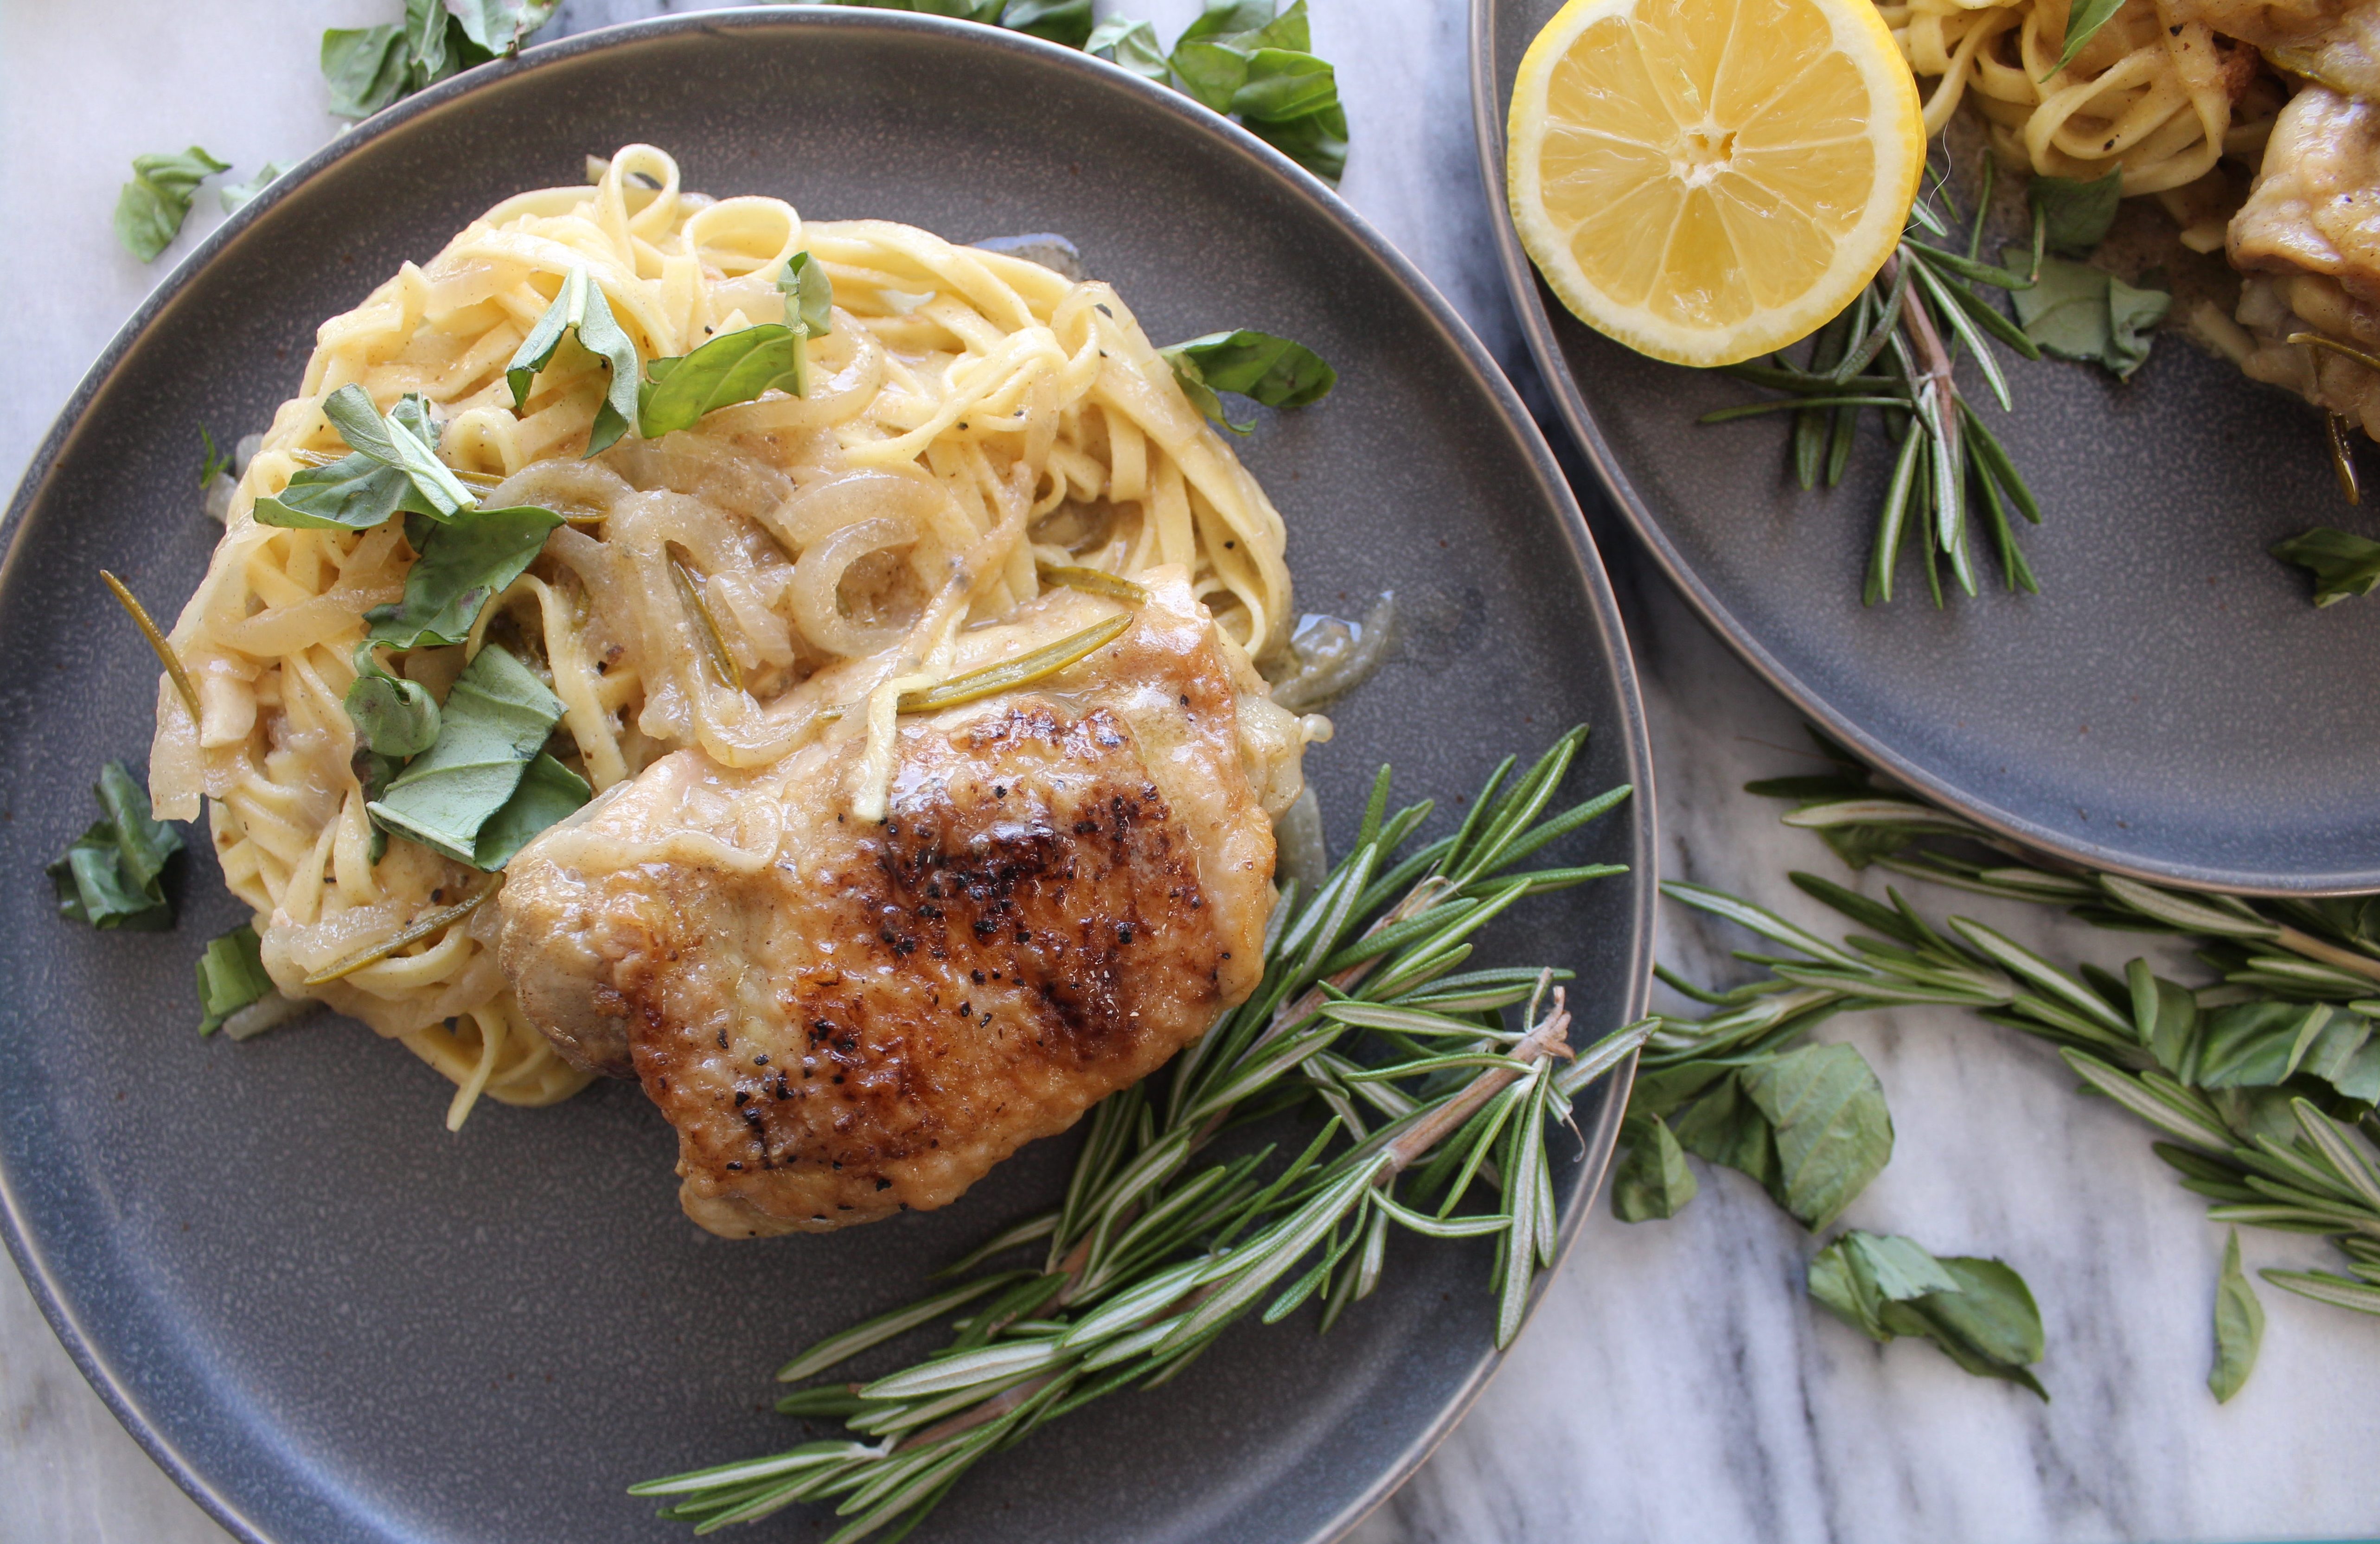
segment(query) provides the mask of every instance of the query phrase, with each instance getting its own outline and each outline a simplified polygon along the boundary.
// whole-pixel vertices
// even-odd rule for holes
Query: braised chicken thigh
[[[515,858],[502,896],[501,960],[527,1015],[577,1064],[638,1079],[680,1134],[681,1203],[698,1223],[727,1237],[824,1230],[947,1203],[1022,1143],[1066,1129],[1091,1103],[1150,1073],[1252,991],[1259,976],[1275,848],[1267,809],[1295,795],[1296,727],[1192,594],[1178,568],[1144,575],[1152,594],[1117,641],[1033,687],[897,722],[897,753],[881,822],[852,812],[866,730],[857,712],[774,766],[730,772],[692,749],[667,756]],[[959,670],[1012,657],[1117,612],[1118,602],[1058,590],[965,638]]]

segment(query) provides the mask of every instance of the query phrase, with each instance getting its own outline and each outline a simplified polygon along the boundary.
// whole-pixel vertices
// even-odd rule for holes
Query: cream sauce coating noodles
[[[1262,663],[1281,652],[1292,618],[1283,522],[1110,288],[888,222],[806,223],[783,201],[688,193],[666,153],[637,144],[612,158],[594,185],[526,192],[490,210],[424,266],[409,262],[360,305],[322,325],[298,395],[284,404],[237,489],[225,536],[170,637],[200,694],[199,723],[162,679],[150,777],[159,816],[193,820],[208,799],[215,847],[229,886],[255,910],[266,966],[285,993],[319,997],[402,1042],[456,1084],[450,1126],[479,1096],[530,1106],[565,1099],[585,1082],[519,1015],[492,953],[496,907],[318,988],[302,978],[385,940],[468,890],[478,875],[412,843],[393,839],[376,865],[345,699],[368,608],[399,600],[413,555],[399,519],[362,533],[261,526],[250,512],[302,467],[346,449],[320,409],[328,393],[359,383],[384,411],[405,392],[423,393],[443,422],[442,456],[493,506],[540,504],[566,517],[536,563],[485,610],[467,644],[404,655],[404,673],[442,694],[483,642],[499,639],[547,677],[565,708],[558,739],[600,796],[668,751],[695,746],[727,768],[773,762],[847,708],[877,729],[855,800],[881,800],[897,695],[946,675],[959,628],[999,616],[1038,593],[1037,561],[1123,574],[1182,564],[1230,643]],[[831,334],[812,343],[810,388],[713,411],[694,428],[579,459],[609,377],[601,359],[566,340],[516,414],[504,368],[575,266],[583,266],[645,359],[686,354],[718,334],[782,318],[777,275],[802,249],[824,264],[836,298]],[[869,658],[861,700],[823,702],[803,686],[825,663]],[[681,594],[690,579],[734,669],[713,663]]]

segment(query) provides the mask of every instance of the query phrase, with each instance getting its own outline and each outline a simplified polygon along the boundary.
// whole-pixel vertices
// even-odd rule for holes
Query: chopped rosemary
[[[671,577],[709,671],[719,684],[732,691],[743,692],[746,686],[738,664],[728,649],[714,616],[703,599],[701,582],[681,554],[683,549],[671,542],[665,555]]]
[[[1137,582],[1089,567],[1041,564],[1037,565],[1038,576],[1044,584],[1068,588],[1121,601],[1136,606],[1147,602],[1149,591]]]
[[[494,894],[504,881],[502,872],[490,872],[456,903],[421,914],[415,921],[388,939],[351,954],[303,978],[305,986],[318,986],[337,980],[389,956],[410,944],[425,940],[468,917]]]
[[[672,1499],[661,1514],[709,1532],[808,1500],[833,1501],[846,1522],[827,1544],[906,1534],[978,1460],[1111,1391],[1166,1382],[1250,1312],[1274,1323],[1312,1300],[1326,1329],[1380,1282],[1390,1224],[1434,1238],[1495,1237],[1490,1281],[1496,1344],[1512,1342],[1539,1270],[1552,1261],[1559,1223],[1548,1143],[1582,1089],[1633,1053],[1646,1027],[1616,1029],[1573,1053],[1560,971],[1515,967],[1459,973],[1477,931],[1544,877],[1505,871],[1542,845],[1621,802],[1625,787],[1545,818],[1585,732],[1577,730],[1508,786],[1509,760],[1489,781],[1460,832],[1397,858],[1432,810],[1427,802],[1389,815],[1387,768],[1377,781],[1356,848],[1309,896],[1285,890],[1268,930],[1265,975],[1257,991],[1159,1075],[1097,1105],[1064,1200],[940,1274],[973,1278],[830,1338],[787,1363],[781,1379],[807,1379],[980,1299],[944,1351],[859,1385],[830,1383],[787,1395],[781,1413],[842,1418],[855,1436],[633,1485],[630,1493]],[[1226,1160],[1195,1161],[1226,1128],[1311,1100],[1329,1112],[1318,1132],[1283,1166],[1270,1147]],[[1047,1238],[1039,1270],[980,1270],[986,1259]],[[1394,932],[1395,946],[1326,975],[1355,940]]]
[[[171,679],[195,726],[201,719],[200,699],[180,660],[144,607],[121,580],[103,568],[99,576],[138,627]]]
[[[1134,618],[1130,613],[1122,613],[1022,655],[959,675],[930,687],[901,694],[897,711],[906,713],[937,711],[1037,683],[1061,672],[1111,642],[1128,629]]]

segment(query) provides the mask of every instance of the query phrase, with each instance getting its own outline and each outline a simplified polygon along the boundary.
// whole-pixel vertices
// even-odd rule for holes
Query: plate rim
[[[1418,268],[1328,185],[1241,127],[1180,93],[1077,50],[1025,34],[935,15],[881,10],[751,5],[650,17],[567,35],[459,73],[337,133],[209,232],[154,286],[80,377],[29,459],[0,520],[0,591],[18,581],[27,517],[49,492],[58,457],[91,406],[128,354],[204,270],[249,227],[335,162],[455,100],[589,54],[637,47],[686,31],[794,30],[938,34],[1054,64],[1133,93],[1274,176],[1301,204],[1355,240],[1434,321],[1522,451],[1569,549],[1621,710],[1617,723],[1591,726],[1597,736],[1619,736],[1632,787],[1629,931],[1622,1024],[1643,1017],[1650,996],[1658,829],[1650,740],[1630,641],[1597,545],[1554,452],[1503,371],[1462,316]],[[69,1302],[25,1228],[17,1176],[0,1164],[0,1239],[51,1329],[86,1381],[148,1456],[215,1522],[245,1544],[287,1544],[252,1519],[165,1434],[116,1368],[94,1351],[78,1306]],[[1306,1542],[1326,1544],[1351,1530],[1408,1478],[1463,1418],[1510,1354],[1489,1343],[1423,1431]],[[1608,1171],[1637,1064],[1633,1054],[1606,1077],[1601,1105],[1585,1135],[1586,1154],[1557,1235],[1554,1261],[1535,1282],[1523,1314],[1524,1330],[1574,1248]]]
[[[1560,347],[1535,268],[1523,249],[1505,198],[1504,105],[1497,59],[1498,20],[1508,0],[1469,0],[1469,61],[1474,136],[1498,263],[1531,356],[1561,419],[1619,515],[1694,612],[1743,662],[1802,712],[1882,770],[1954,811],[2025,847],[2088,868],[2178,889],[2284,897],[2313,897],[2380,892],[2380,869],[2307,877],[2261,869],[2159,862],[2051,830],[1925,769],[1874,736],[1810,687],[1772,653],[1708,586],[1672,542],[1604,436]]]

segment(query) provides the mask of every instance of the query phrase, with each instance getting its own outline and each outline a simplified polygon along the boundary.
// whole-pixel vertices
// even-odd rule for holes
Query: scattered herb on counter
[[[2369,594],[2380,579],[2380,542],[2333,528],[2318,528],[2275,544],[2270,553],[2287,563],[2306,568],[2314,580],[2313,604],[2322,608],[2351,597]]]
[[[913,1527],[977,1462],[1105,1393],[1167,1381],[1250,1312],[1273,1324],[1313,1300],[1325,1330],[1378,1284],[1391,1225],[1435,1238],[1494,1237],[1495,1342],[1509,1344],[1559,1230],[1548,1149],[1578,1094],[1635,1049],[1645,1027],[1615,1030],[1573,1054],[1558,970],[1459,970],[1480,930],[1524,896],[1620,871],[1601,865],[1509,873],[1514,864],[1621,803],[1624,785],[1546,818],[1585,732],[1573,731],[1512,784],[1510,759],[1491,777],[1459,830],[1400,857],[1432,810],[1427,803],[1389,814],[1387,769],[1376,783],[1354,849],[1309,896],[1288,885],[1267,928],[1265,975],[1256,992],[1160,1073],[1096,1105],[1063,1206],[1010,1228],[939,1274],[959,1283],[819,1343],[780,1368],[780,1380],[798,1383],[973,1305],[944,1350],[859,1384],[833,1380],[788,1394],[781,1414],[842,1419],[853,1439],[813,1441],[768,1456],[634,1485],[632,1493],[671,1499],[662,1514],[709,1532],[808,1500],[832,1502],[847,1521],[828,1544]],[[1330,1112],[1318,1135],[1283,1167],[1270,1147],[1228,1160],[1197,1160],[1229,1126],[1312,1102]],[[986,1268],[1027,1245],[1043,1252],[1036,1266]]]
[[[2048,1394],[2029,1368],[2045,1355],[2045,1336],[2037,1307],[2022,1277],[1998,1259],[1955,1257],[1937,1259],[1909,1239],[1853,1230],[1824,1247],[1807,1268],[1808,1293],[1841,1319],[1881,1344],[1901,1335],[1928,1339],[1969,1373],[2003,1379],[2024,1387],[2046,1402]]]
[[[2265,1320],[2263,1308],[2242,1270],[2237,1226],[2228,1231],[2224,1258],[2217,1280],[2213,1321],[2216,1355],[2208,1380],[2208,1388],[2219,1403],[2227,1403],[2243,1386],[2252,1368],[2260,1347]]]
[[[1614,1206],[1623,1218],[1669,1215],[1693,1196],[1693,1177],[1657,1130],[1660,1091],[1695,1061],[1756,1062],[1835,1013],[1912,1003],[1956,1005],[2049,1041],[2085,1086],[2158,1130],[2155,1152],[2211,1205],[2212,1221],[2328,1236],[2345,1258],[2346,1271],[2262,1270],[2265,1281],[2320,1302],[2380,1315],[2380,897],[2287,898],[2186,894],[2041,857],[1961,817],[1880,783],[1844,748],[1812,732],[1834,772],[1751,784],[1748,792],[1793,801],[1784,823],[1816,833],[1845,862],[1991,896],[2059,907],[2098,928],[2179,935],[2217,979],[2194,987],[2158,977],[2147,959],[2132,958],[2120,975],[2087,963],[2070,973],[1970,918],[1932,923],[1894,890],[1877,902],[1811,873],[1791,874],[1795,886],[1860,927],[1839,947],[1758,906],[1696,886],[1664,884],[1670,897],[1744,926],[1791,954],[1744,954],[1767,975],[1725,993],[1704,992],[1663,970],[1665,981],[1723,1010],[1699,1022],[1663,1017],[1648,1038],[1629,1118]],[[2252,1367],[2263,1319],[2242,1275],[2229,1262],[2217,1286],[2216,1395],[2229,1398]]]
[[[224,185],[218,191],[223,209],[227,215],[236,213],[261,194],[270,184],[287,172],[294,164],[269,160],[245,182]]]
[[[173,926],[173,911],[162,890],[162,874],[169,857],[184,849],[184,840],[174,823],[154,820],[147,793],[119,761],[103,763],[94,792],[103,813],[46,870],[55,884],[60,916],[103,930],[162,930]]]
[[[1336,371],[1318,355],[1299,343],[1265,333],[1243,329],[1208,334],[1160,348],[1159,354],[1168,360],[1184,393],[1208,419],[1240,434],[1253,431],[1254,423],[1240,424],[1230,418],[1217,393],[1229,392],[1246,396],[1263,407],[1293,408],[1318,403],[1336,386]]]
[[[1344,172],[1349,128],[1331,65],[1313,54],[1305,0],[1279,8],[1278,0],[1208,0],[1200,16],[1184,29],[1170,54],[1160,48],[1152,24],[1114,15],[1094,26],[1090,0],[816,0],[820,3],[925,12],[1027,32],[1091,53],[1157,83],[1172,86],[1220,114],[1236,117],[1245,128],[1306,169],[1335,184]]]
[[[320,63],[331,93],[330,110],[336,115],[359,119],[463,70],[516,53],[523,41],[552,19],[560,0],[405,0],[403,21],[363,29],[332,29],[322,34]]]
[[[152,153],[137,156],[132,163],[134,176],[121,187],[113,222],[120,243],[141,261],[152,261],[174,240],[188,215],[197,188],[207,176],[228,170],[229,164],[217,160],[195,144],[180,154]]]

